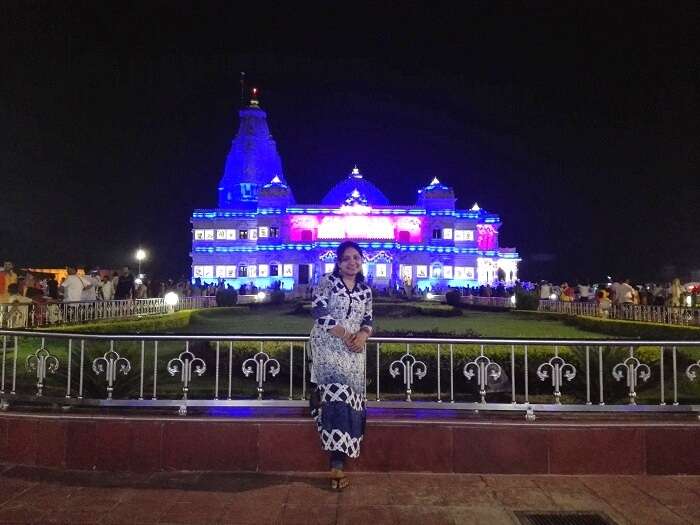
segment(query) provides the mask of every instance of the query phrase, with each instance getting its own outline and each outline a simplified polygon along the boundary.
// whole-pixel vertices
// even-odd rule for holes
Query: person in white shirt
[[[587,284],[579,284],[578,287],[580,301],[587,302],[590,300],[591,296],[591,289],[589,285]]]
[[[548,282],[543,281],[540,286],[540,299],[543,300],[549,300],[550,298],[551,292],[551,288]]]
[[[93,285],[77,275],[77,269],[74,267],[68,267],[67,270],[68,275],[61,285],[64,291],[63,302],[76,302],[81,301],[83,290]]]
[[[623,283],[619,284],[616,293],[616,299],[619,304],[632,304],[634,301],[634,296],[635,290],[630,284],[630,279],[625,279]]]
[[[97,276],[97,272],[93,271],[89,275],[82,278],[83,281],[90,285],[86,288],[85,288],[81,294],[81,301],[97,301],[97,293],[100,283],[99,279]]]
[[[114,288],[112,280],[106,275],[102,277],[101,292],[101,296],[103,301],[109,301],[113,300],[114,294]]]

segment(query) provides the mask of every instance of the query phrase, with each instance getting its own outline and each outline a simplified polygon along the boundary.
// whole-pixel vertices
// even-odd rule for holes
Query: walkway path
[[[601,511],[620,524],[655,525],[700,523],[700,477],[604,476],[587,477],[561,476],[491,476],[448,474],[351,474],[352,486],[341,494],[330,491],[322,475],[314,473],[273,474],[163,473],[149,475],[70,472],[23,467],[5,467],[0,474],[0,523],[123,524],[159,523],[166,524],[351,524],[355,525],[410,524],[432,525],[447,524],[516,524],[513,511],[522,510],[547,511]]]

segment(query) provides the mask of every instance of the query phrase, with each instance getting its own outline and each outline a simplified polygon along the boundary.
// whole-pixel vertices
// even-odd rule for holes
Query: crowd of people
[[[0,273],[0,304],[42,302],[83,302],[140,299],[163,297],[168,291],[173,291],[182,297],[192,297],[210,295],[214,296],[223,284],[204,284],[200,282],[192,283],[184,277],[177,281],[171,279],[162,281],[134,275],[128,267],[124,267],[119,271],[95,270],[85,273],[79,273],[77,267],[71,266],[66,267],[67,275],[58,282],[53,275],[36,274],[29,271],[15,271],[14,263],[6,260]]]
[[[596,302],[605,306],[614,304],[627,305],[642,305],[676,307],[695,305],[693,298],[700,293],[700,287],[683,285],[678,277],[672,281],[664,284],[650,283],[634,283],[629,279],[593,285],[586,283],[578,283],[569,285],[566,281],[557,286],[543,280],[536,288],[539,299],[544,300],[556,300],[566,302]]]

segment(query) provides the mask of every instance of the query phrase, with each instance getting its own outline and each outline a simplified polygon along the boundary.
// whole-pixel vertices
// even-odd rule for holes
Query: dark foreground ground
[[[450,474],[416,474],[350,473],[352,485],[341,494],[328,490],[326,479],[319,474],[289,473],[272,474],[162,473],[149,475],[54,471],[36,468],[5,466],[0,474],[0,523],[123,524],[159,523],[186,524],[337,524],[476,524],[495,525],[516,523],[515,511],[599,511],[619,524],[652,525],[700,523],[700,476],[493,476]]]

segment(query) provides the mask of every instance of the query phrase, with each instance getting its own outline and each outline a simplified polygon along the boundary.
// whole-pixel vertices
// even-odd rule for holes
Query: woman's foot
[[[334,490],[342,490],[349,486],[349,480],[345,475],[342,469],[331,469],[331,488]]]

